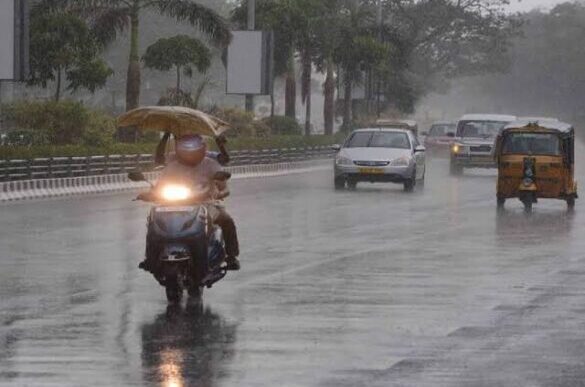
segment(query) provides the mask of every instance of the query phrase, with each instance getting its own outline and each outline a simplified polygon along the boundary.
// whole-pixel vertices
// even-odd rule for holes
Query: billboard
[[[226,92],[229,94],[244,94],[267,95],[271,94],[272,90],[273,71],[273,36],[272,32],[262,31],[234,31],[232,41],[228,47],[227,58],[227,77]]]
[[[28,55],[29,45],[29,7],[28,0],[0,0],[0,80],[24,80],[28,74],[29,59]]]

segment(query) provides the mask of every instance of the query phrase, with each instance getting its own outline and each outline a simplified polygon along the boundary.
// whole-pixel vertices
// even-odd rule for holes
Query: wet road
[[[143,250],[147,205],[130,202],[131,195],[103,196],[3,205],[0,209],[0,386],[275,386],[585,386],[585,203],[578,201],[575,214],[568,214],[563,202],[540,202],[531,217],[524,216],[520,202],[510,202],[502,215],[495,212],[495,174],[481,171],[458,178],[449,177],[445,161],[430,164],[425,188],[405,195],[397,185],[361,185],[356,192],[333,192],[330,172],[233,182],[229,208],[240,225],[243,271],[233,274],[205,293],[203,305],[191,304],[168,311],[163,291],[150,276],[136,268]]]

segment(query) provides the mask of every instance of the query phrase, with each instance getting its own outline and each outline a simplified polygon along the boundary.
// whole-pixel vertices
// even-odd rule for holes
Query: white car
[[[405,191],[409,192],[413,190],[417,181],[424,182],[425,172],[425,150],[411,130],[387,128],[367,128],[353,131],[342,146],[338,145],[334,147],[338,152],[335,158],[334,169],[334,184],[336,189],[343,189],[347,185],[349,189],[354,189],[358,182],[390,182],[403,184]]]
[[[517,117],[509,115],[481,114],[469,114],[464,116],[458,121],[457,128],[456,137],[451,147],[450,166],[450,172],[454,175],[462,175],[464,168],[495,168],[496,164],[492,154],[494,147],[496,138],[503,127],[511,122],[516,121]]]

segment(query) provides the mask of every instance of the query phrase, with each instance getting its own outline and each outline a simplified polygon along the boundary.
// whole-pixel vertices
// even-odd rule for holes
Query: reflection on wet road
[[[575,213],[567,213],[564,202],[541,201],[532,216],[525,215],[519,202],[510,201],[502,214],[495,211],[495,173],[483,170],[452,179],[444,160],[430,164],[425,188],[405,195],[398,186],[364,184],[355,192],[333,192],[331,173],[324,172],[265,179],[235,181],[229,207],[241,227],[243,271],[228,276],[205,294],[203,304],[192,303],[168,310],[163,291],[152,278],[135,268],[144,250],[145,220],[148,206],[130,202],[131,194],[2,205],[0,212],[0,385],[111,386],[352,386],[356,385],[469,386],[574,386],[585,381],[585,237],[585,206],[578,201]]]

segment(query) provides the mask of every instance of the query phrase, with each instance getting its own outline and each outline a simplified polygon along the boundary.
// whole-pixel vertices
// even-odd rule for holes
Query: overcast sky
[[[512,11],[527,11],[539,7],[550,7],[555,5],[567,1],[565,0],[510,0],[510,6],[509,6]]]

